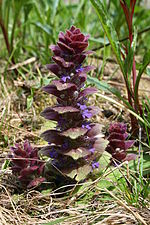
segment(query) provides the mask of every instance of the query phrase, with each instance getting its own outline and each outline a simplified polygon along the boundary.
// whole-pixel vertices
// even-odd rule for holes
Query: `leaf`
[[[61,91],[64,90],[68,89],[72,87],[74,87],[75,91],[77,89],[75,85],[72,83],[64,83],[60,81],[56,80],[55,80],[51,82],[53,83],[52,84],[56,86],[57,90]]]
[[[58,218],[50,221],[50,222],[42,224],[43,225],[56,225],[60,224],[60,223],[65,221],[67,219],[72,217],[70,216],[68,217]]]
[[[82,166],[81,167],[68,170],[62,171],[64,174],[72,179],[75,179],[76,181],[80,181],[85,179],[90,172],[91,172],[92,168],[90,165],[87,164]]]
[[[51,26],[50,26],[47,24],[43,24],[39,22],[33,22],[32,24],[34,25],[38,28],[45,32],[46,34],[51,35],[52,35],[52,30]]]
[[[146,53],[143,58],[143,62],[138,74],[137,78],[136,79],[135,89],[134,93],[135,99],[135,103],[137,103],[138,95],[138,90],[141,77],[149,63],[150,63],[150,51],[146,52]]]
[[[61,106],[63,107],[59,106],[61,107],[57,106],[59,107],[54,107],[52,108],[54,111],[60,113],[58,114],[62,114],[68,112],[79,112],[79,109],[75,108],[71,106],[65,106],[67,107],[63,106],[65,107]]]
[[[63,135],[72,139],[76,139],[81,136],[85,134],[86,134],[87,130],[87,129],[79,127],[77,128],[71,128],[63,132],[62,131],[62,135]]]
[[[66,153],[63,154],[66,155],[71,156],[74,160],[78,160],[77,159],[85,157],[91,154],[91,152],[90,151],[86,149],[81,147],[82,148],[73,149]]]
[[[57,11],[57,9],[59,5],[60,0],[54,0],[53,3],[52,12],[51,16],[51,20],[52,24],[54,23],[54,19],[56,15]]]
[[[124,77],[126,76],[123,65],[120,54],[121,52],[119,43],[117,34],[111,20],[110,19],[108,15],[107,9],[105,7],[102,0],[90,0],[98,15],[103,28],[105,33],[106,33],[108,39],[110,43],[116,57],[117,61],[124,76]]]
[[[31,95],[27,97],[27,109],[28,111],[31,107],[33,102],[33,95]]]
[[[128,80],[129,85],[130,83],[130,77],[132,69],[133,64],[133,60],[134,54],[133,48],[130,47],[130,43],[128,46],[128,53],[125,60],[124,65],[125,74],[127,74]]]
[[[130,104],[123,98],[120,92],[120,91],[113,87],[112,87],[108,84],[106,82],[100,81],[96,78],[94,77],[88,76],[87,81],[89,84],[93,84],[97,86],[97,88],[106,92],[110,92],[116,96],[121,100],[125,103],[124,104],[128,106],[128,108],[132,110],[132,108]]]
[[[150,78],[150,68],[146,68],[146,73]]]
[[[83,7],[86,2],[86,0],[81,0],[80,2],[79,0],[78,6],[76,10],[76,12],[74,18],[74,24],[75,22],[76,21],[78,17],[80,12],[81,12]]]
[[[105,45],[109,44],[109,41],[106,37],[106,41],[105,39],[100,37],[101,38],[97,38],[91,37],[90,36],[89,41],[102,44]]]

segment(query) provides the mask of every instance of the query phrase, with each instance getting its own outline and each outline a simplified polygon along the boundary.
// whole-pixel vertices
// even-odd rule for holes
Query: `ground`
[[[14,141],[17,142],[27,139],[37,147],[43,146],[45,144],[39,135],[50,125],[40,117],[40,112],[48,105],[54,104],[55,99],[48,96],[41,91],[41,86],[38,87],[40,78],[38,71],[45,71],[44,67],[39,65],[36,61],[29,60],[33,67],[33,71],[37,74],[37,78],[26,82],[20,77],[14,81],[2,76],[1,80],[0,101],[1,122],[0,151],[0,162],[2,169],[0,172],[1,185],[0,183],[0,216],[1,224],[61,224],[100,224],[105,225],[130,224],[150,224],[150,217],[149,204],[147,201],[145,207],[140,206],[136,207],[136,203],[131,205],[123,197],[124,194],[116,195],[105,185],[106,179],[114,185],[118,185],[116,181],[106,176],[110,173],[117,169],[115,167],[110,171],[103,172],[103,176],[96,175],[96,179],[85,182],[82,187],[76,192],[76,187],[72,187],[70,190],[65,187],[53,191],[50,189],[44,191],[32,190],[17,194],[16,189],[15,179],[12,175],[10,168],[6,166],[10,146]],[[129,114],[127,110],[110,101],[105,98],[95,96],[89,98],[91,103],[99,106],[102,111],[94,120],[104,125],[104,133],[112,121],[120,120],[129,123]],[[114,86],[121,90],[122,95],[126,96],[123,80],[120,71],[116,69],[118,65],[114,62],[107,62],[104,71],[103,80]],[[149,90],[150,78],[144,75],[140,87],[140,97],[146,93],[149,97],[150,92]],[[35,86],[33,100],[31,107],[27,104],[27,100],[31,94],[30,89]],[[113,99],[118,102],[117,98],[101,90],[100,94]],[[121,173],[125,173],[127,166],[118,168]],[[99,181],[106,178],[103,182],[99,187]],[[102,61],[98,59],[98,65],[100,66]],[[91,64],[95,63],[92,58]],[[10,74],[10,67],[7,73]],[[48,73],[47,78],[51,75]],[[27,72],[26,76],[30,76]],[[20,67],[19,63],[17,66]]]

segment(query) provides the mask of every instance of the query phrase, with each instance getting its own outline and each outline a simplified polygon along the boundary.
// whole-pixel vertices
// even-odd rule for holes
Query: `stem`
[[[7,50],[10,55],[10,47],[8,39],[8,33],[5,27],[1,17],[0,18],[0,27],[1,27],[4,38],[7,49]]]
[[[9,56],[10,54],[11,56],[11,48],[9,42],[8,36],[8,32],[5,26],[1,17],[0,18],[0,27],[1,27],[4,38],[4,39]],[[15,63],[13,56],[11,60],[14,65]]]
[[[135,90],[136,78],[136,69],[135,56],[133,58],[133,65],[132,69],[133,79],[133,90]]]
[[[149,26],[144,29],[138,32],[137,33],[138,36],[142,35],[142,34],[150,31],[150,26]],[[110,43],[106,43],[105,46],[103,45],[97,47],[92,49],[92,51],[97,51],[105,47],[110,46]],[[125,41],[129,39],[128,35],[127,37],[123,38],[122,38],[118,40],[120,43]],[[100,36],[99,35],[94,38],[99,38]]]

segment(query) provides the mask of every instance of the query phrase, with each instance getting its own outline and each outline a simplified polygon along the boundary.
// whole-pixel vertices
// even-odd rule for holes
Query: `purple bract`
[[[127,150],[131,147],[132,147],[135,141],[133,140],[126,140],[128,136],[127,129],[127,125],[123,123],[116,122],[116,123],[111,124],[109,128],[109,138],[108,136],[109,143],[106,149],[112,156],[112,159],[115,160],[117,161],[115,162],[120,162],[134,160],[136,159],[136,155],[134,154],[127,154]]]
[[[42,175],[44,169],[45,163],[42,162],[39,158],[37,149],[32,147],[28,141],[27,140],[22,144],[17,144],[13,147],[11,147],[11,153],[9,156],[11,160],[11,169],[14,175],[15,174],[16,175],[21,183],[23,188],[30,188],[38,185],[44,181],[45,179]]]

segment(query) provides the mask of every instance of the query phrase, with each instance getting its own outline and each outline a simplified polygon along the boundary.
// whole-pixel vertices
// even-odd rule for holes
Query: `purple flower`
[[[80,65],[76,70],[77,73],[82,72],[84,71],[84,67],[83,69]]]
[[[99,168],[99,162],[93,161],[92,164],[92,168],[94,169]]]
[[[91,148],[88,150],[92,153],[96,152],[95,151],[95,148]]]
[[[64,82],[68,81],[67,80],[67,79],[70,80],[71,79],[70,76],[65,76],[65,75],[61,77],[61,80]]]
[[[80,108],[82,111],[88,108],[87,107],[86,105],[83,105],[79,103],[77,103],[77,104]]]
[[[84,119],[89,118],[93,117],[92,116],[92,113],[88,111],[90,110],[87,109],[83,111],[82,112],[82,116]]]
[[[91,125],[90,127],[91,122],[89,121],[84,122],[82,124],[82,128],[85,128],[89,130],[91,129]]]

